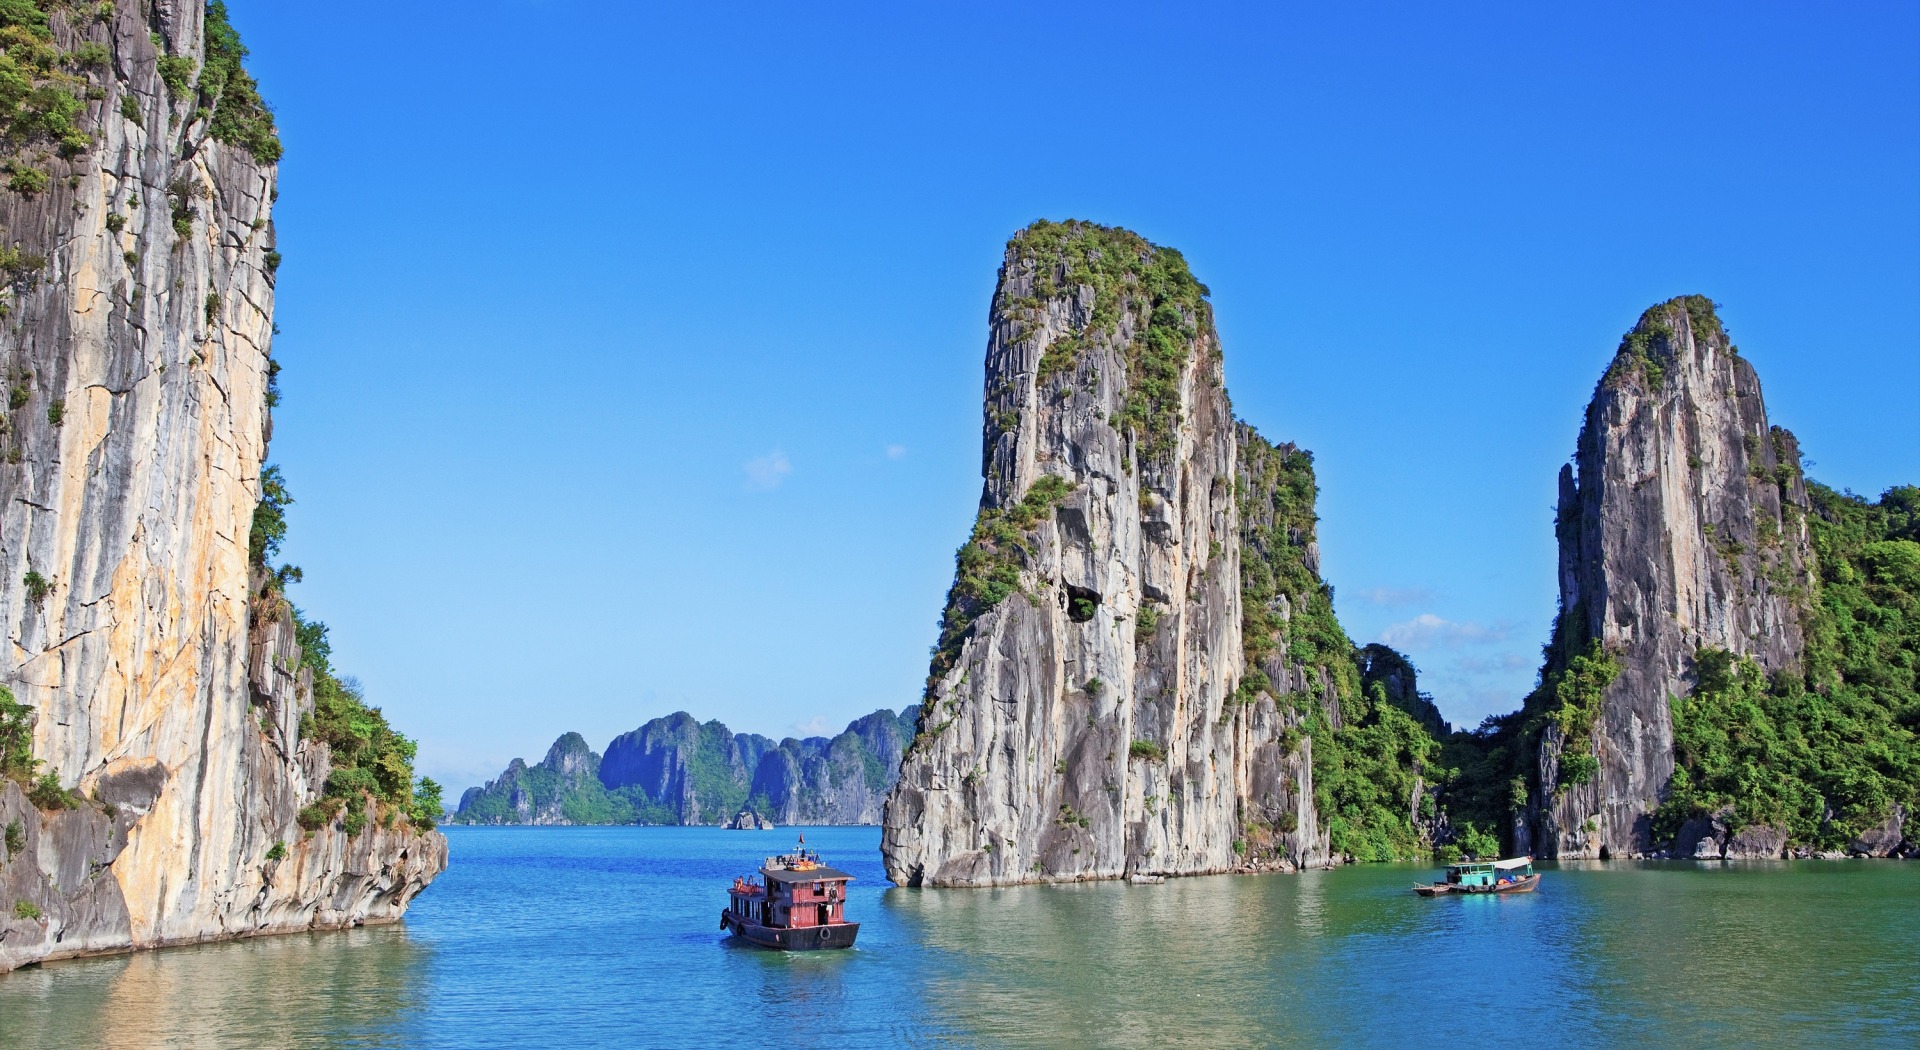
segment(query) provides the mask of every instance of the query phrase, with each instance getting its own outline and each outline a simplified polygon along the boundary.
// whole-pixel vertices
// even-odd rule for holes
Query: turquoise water
[[[726,883],[793,839],[793,833],[671,828],[451,829],[453,867],[416,903],[405,926],[283,937],[47,965],[0,976],[0,1047],[625,1047],[763,1043],[788,1033],[800,1045],[1434,1047],[1465,1040],[1484,1046],[1751,1045],[1920,1045],[1920,864],[1858,861],[1723,865],[1613,863],[1549,868],[1539,893],[1514,897],[1420,900],[1406,890],[1428,867],[1366,866],[1319,873],[979,891],[903,891],[884,883],[874,828],[807,829],[808,844],[857,877],[849,911],[865,923],[855,951],[790,955],[732,947],[716,931]]]

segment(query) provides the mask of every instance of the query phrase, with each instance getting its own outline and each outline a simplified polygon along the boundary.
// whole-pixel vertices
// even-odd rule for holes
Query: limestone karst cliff
[[[908,885],[980,885],[1325,864],[1341,848],[1329,840],[1386,834],[1368,822],[1381,802],[1339,755],[1341,729],[1367,735],[1367,757],[1394,767],[1388,807],[1405,826],[1423,794],[1405,775],[1425,753],[1410,718],[1367,701],[1352,644],[1332,616],[1331,593],[1318,576],[1311,456],[1291,446],[1272,446],[1232,419],[1208,294],[1178,254],[1126,231],[1077,222],[1038,222],[1009,241],[988,321],[982,502],[972,536],[959,554],[915,739],[885,809],[882,849],[890,879]],[[1347,805],[1348,823],[1322,812],[1322,803]]]
[[[1769,424],[1757,375],[1728,339],[1712,302],[1690,295],[1649,308],[1622,343],[1588,407],[1573,461],[1559,476],[1560,609],[1539,687],[1506,731],[1515,735],[1528,797],[1513,826],[1515,849],[1560,857],[1620,857],[1668,851],[1699,857],[1780,856],[1790,848],[1883,854],[1901,849],[1903,820],[1920,790],[1914,604],[1920,584],[1920,545],[1913,543],[1912,488],[1891,490],[1877,506],[1805,481],[1794,435]]]
[[[325,635],[301,632],[273,574],[253,549],[276,367],[270,357],[276,253],[271,218],[279,144],[220,4],[161,0],[136,4],[13,3],[0,8],[0,73],[34,89],[10,94],[4,129],[8,180],[0,194],[2,367],[9,401],[0,443],[0,611],[8,636],[0,671],[30,729],[31,791],[1,778],[0,971],[44,958],[395,918],[445,864],[445,842],[365,792],[399,790],[346,758],[351,739],[310,738],[301,727],[315,707],[314,669]],[[328,674],[326,703],[354,703]]]
[[[1561,610],[1542,681],[1553,717],[1542,729],[1539,765],[1518,848],[1550,856],[1597,856],[1646,852],[1653,847],[1651,818],[1673,773],[1673,735],[1668,698],[1691,689],[1695,653],[1705,647],[1753,657],[1768,674],[1795,667],[1803,648],[1801,609],[1809,592],[1807,498],[1793,437],[1770,427],[1754,370],[1732,348],[1709,301],[1692,296],[1650,308],[1623,342],[1587,410],[1573,463],[1561,469],[1559,515]]]
[[[541,763],[530,766],[517,758],[499,778],[464,792],[454,822],[484,824],[721,824],[745,808],[764,819],[783,824],[874,824],[913,729],[913,713],[879,710],[856,720],[834,737],[787,738],[778,742],[756,734],[735,734],[719,721],[700,722],[684,712],[657,718],[609,743],[605,759],[591,752],[577,732],[562,736]]]

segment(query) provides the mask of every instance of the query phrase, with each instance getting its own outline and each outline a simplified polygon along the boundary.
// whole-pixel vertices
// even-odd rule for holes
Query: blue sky
[[[1586,401],[1621,335],[1647,305],[1682,293],[1710,294],[1763,381],[1772,420],[1799,433],[1816,478],[1865,493],[1920,480],[1920,11],[1913,4],[1369,5],[678,5],[492,0],[305,5],[229,0],[287,144],[278,210],[283,389],[272,452],[297,495],[286,554],[308,572],[295,600],[333,627],[335,657],[421,746],[421,767],[457,789],[577,728],[594,744],[675,708],[779,737],[916,700],[952,560],[977,504],[984,318],[1005,237],[1037,216],[1124,225],[1183,251],[1213,293],[1236,411],[1270,437],[1311,447],[1320,469],[1323,567],[1355,640],[1393,640],[1456,723],[1514,708],[1531,683],[1555,600],[1552,501]]]

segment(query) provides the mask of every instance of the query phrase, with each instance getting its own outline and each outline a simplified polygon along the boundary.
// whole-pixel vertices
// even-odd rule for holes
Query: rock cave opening
[[[1101,595],[1096,590],[1070,585],[1064,585],[1066,609],[1070,620],[1077,623],[1085,623],[1093,618],[1101,602]]]

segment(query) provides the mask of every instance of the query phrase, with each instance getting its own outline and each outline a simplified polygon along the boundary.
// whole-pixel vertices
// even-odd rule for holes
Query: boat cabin
[[[736,878],[730,890],[729,911],[748,924],[779,929],[790,929],[846,924],[844,912],[847,885],[854,877],[848,873],[822,866],[817,854],[803,848],[792,854],[768,858],[760,871],[760,881],[750,877]]]
[[[1531,856],[1506,860],[1456,863],[1447,867],[1445,881],[1448,885],[1468,889],[1492,889],[1506,883],[1514,883],[1534,874]]]

